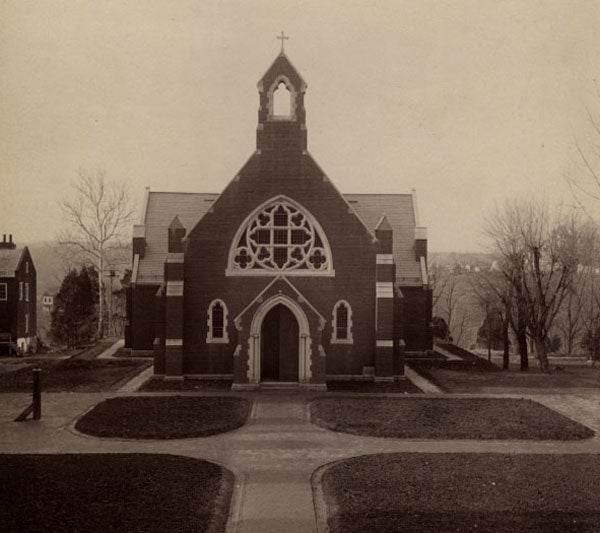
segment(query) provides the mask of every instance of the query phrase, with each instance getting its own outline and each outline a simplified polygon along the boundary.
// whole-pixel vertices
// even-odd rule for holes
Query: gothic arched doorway
[[[280,381],[297,382],[299,375],[299,324],[294,314],[286,305],[277,304],[264,317],[261,327],[261,381]]]

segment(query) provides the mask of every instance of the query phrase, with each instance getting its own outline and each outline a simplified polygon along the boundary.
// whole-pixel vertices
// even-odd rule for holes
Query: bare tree
[[[435,310],[435,314],[441,317],[445,320],[448,327],[448,332],[452,342],[458,345],[462,342],[468,325],[469,314],[464,301],[466,296],[460,285],[459,276],[451,272],[443,282],[441,289],[436,300]]]
[[[580,336],[584,327],[584,306],[583,302],[584,296],[583,292],[586,280],[581,276],[577,276],[572,288],[569,290],[564,302],[563,308],[557,319],[557,328],[563,339],[568,354],[573,354],[577,340]]]
[[[507,266],[506,270],[516,294],[523,307],[525,324],[535,346],[540,367],[544,372],[549,369],[546,348],[548,334],[565,298],[571,289],[579,261],[581,233],[581,226],[575,214],[565,216],[558,210],[550,210],[547,205],[533,201],[521,201],[506,204],[487,220],[485,232],[492,242],[496,252],[500,255]]]
[[[585,250],[579,274],[582,279],[582,289],[580,293],[583,321],[583,332],[586,337],[591,338],[600,330],[600,229],[592,223],[586,226],[583,249]]]
[[[60,206],[69,227],[59,235],[59,242],[71,253],[81,254],[83,262],[91,263],[98,271],[98,288],[99,292],[98,327],[97,334],[100,338],[104,333],[104,275],[116,255],[126,247],[126,240],[133,217],[133,213],[126,184],[107,181],[105,171],[86,172],[80,169],[77,180],[72,184],[73,196],[60,202]]]
[[[574,162],[575,166],[565,177],[578,208],[582,211],[596,224],[600,224],[600,89],[600,84],[595,80],[595,97],[594,104],[586,107],[589,128],[586,133],[578,132],[574,137],[574,142],[578,157]]]
[[[432,307],[435,309],[441,296],[444,292],[447,284],[450,277],[442,265],[433,261],[429,264],[428,273],[429,286],[432,292]]]
[[[499,316],[502,322],[503,364],[503,369],[509,369],[509,353],[510,349],[509,328],[512,318],[513,294],[513,289],[511,284],[507,282],[501,272],[482,272],[471,277],[471,283],[472,289],[475,295],[475,302],[484,312],[485,320],[489,323],[489,315],[494,312]],[[491,360],[491,337],[489,329],[487,333],[488,343],[488,360]]]

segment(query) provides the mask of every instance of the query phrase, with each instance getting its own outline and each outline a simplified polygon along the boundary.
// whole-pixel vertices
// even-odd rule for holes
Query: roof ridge
[[[188,195],[210,195],[217,196],[221,193],[203,192],[179,191],[151,191],[148,193],[153,194],[167,194]]]
[[[354,196],[412,196],[412,193],[342,193],[343,195]]]

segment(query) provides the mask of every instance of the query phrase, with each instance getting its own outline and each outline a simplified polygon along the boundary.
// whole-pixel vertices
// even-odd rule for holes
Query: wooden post
[[[41,386],[40,379],[41,369],[36,367],[32,370],[33,378],[33,420],[41,420]]]
[[[41,369],[36,367],[37,368],[32,369],[33,385],[32,403],[14,420],[17,421],[25,421],[29,414],[33,413],[33,420],[41,420],[41,386],[40,379]]]

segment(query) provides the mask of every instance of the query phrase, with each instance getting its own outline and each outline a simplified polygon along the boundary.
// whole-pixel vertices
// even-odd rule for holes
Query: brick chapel
[[[329,379],[367,379],[390,381],[403,374],[404,352],[431,349],[431,291],[428,284],[426,228],[420,226],[415,194],[343,194],[308,152],[304,100],[307,84],[282,50],[258,84],[259,101],[256,150],[220,194],[161,192],[147,191],[141,221],[133,230],[133,270],[127,303],[126,347],[134,351],[153,351],[155,374],[171,379],[190,377],[233,379],[233,389],[255,388],[275,382],[295,383],[309,388],[324,389]]]

